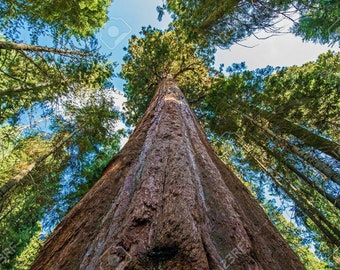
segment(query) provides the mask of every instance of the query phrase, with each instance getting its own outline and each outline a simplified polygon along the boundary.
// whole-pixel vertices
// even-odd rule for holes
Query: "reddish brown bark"
[[[305,269],[268,219],[263,210],[247,189],[220,160],[214,152],[180,90],[172,80],[166,80],[160,83],[157,92],[144,116],[123,149],[110,163],[100,179],[90,191],[70,212],[48,240],[31,269],[169,269],[296,269]]]

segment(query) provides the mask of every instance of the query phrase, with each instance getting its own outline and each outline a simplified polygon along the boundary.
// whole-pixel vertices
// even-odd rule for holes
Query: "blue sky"
[[[251,48],[246,48],[236,44],[227,50],[218,50],[216,54],[216,68],[222,63],[228,66],[234,63],[239,63],[244,61],[249,69],[254,69],[264,67],[268,65],[274,66],[283,66],[300,65],[309,61],[316,60],[318,55],[330,49],[335,50],[339,48],[334,47],[330,48],[326,45],[320,45],[310,42],[306,43],[302,41],[300,37],[295,37],[292,33],[279,36],[275,36],[264,40],[258,40],[254,38],[250,38],[241,44],[253,47]],[[124,54],[123,48],[127,47],[129,37],[133,34],[138,35],[142,26],[146,26],[150,25],[157,28],[166,29],[171,17],[166,14],[160,23],[157,19],[157,14],[156,7],[163,4],[163,0],[114,0],[109,10],[109,19],[105,26],[98,34],[98,38],[102,53],[108,54],[112,53],[111,60],[117,62],[121,65]],[[115,77],[114,82],[115,89],[122,90],[124,81]],[[120,108],[125,99],[121,97],[117,97],[116,104]],[[284,24],[289,27],[287,20]],[[119,71],[120,67],[116,70]]]
[[[265,40],[258,40],[252,37],[241,44],[256,47],[250,48],[246,48],[239,45],[234,45],[230,50],[218,50],[216,57],[216,66],[223,62],[227,66],[233,63],[245,61],[249,69],[253,69],[269,65],[276,66],[281,66],[300,65],[308,61],[315,60],[318,55],[330,49],[334,50],[338,49],[335,45],[332,49],[326,45],[318,45],[310,42],[306,43],[302,42],[301,38],[290,34],[287,34],[279,36],[275,36]],[[162,22],[158,22],[157,17],[158,14],[156,10],[157,5],[162,5],[163,0],[115,0],[109,10],[109,21],[99,33],[99,39],[104,53],[112,53],[111,59],[120,63],[124,53],[122,49],[128,44],[128,38],[133,34],[138,34],[142,26],[151,25],[158,28],[166,28],[170,20],[169,16],[165,16]],[[284,24],[289,27],[287,20]],[[116,87],[121,87],[120,82]]]
[[[146,26],[151,25],[157,28],[165,29],[170,19],[168,15],[161,23],[157,19],[158,14],[156,10],[157,5],[161,5],[163,1],[155,0],[149,0],[145,1],[139,0],[114,0],[109,10],[109,19],[104,28],[98,34],[99,41],[102,47],[102,51],[106,53],[112,53],[112,60],[114,60],[121,63],[124,54],[123,47],[127,47],[129,38],[132,34],[137,35],[140,31],[142,26]]]

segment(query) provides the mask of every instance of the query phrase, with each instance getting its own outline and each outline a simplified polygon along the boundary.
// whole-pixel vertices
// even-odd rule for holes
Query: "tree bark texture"
[[[272,269],[296,270],[304,268],[287,244],[271,223],[261,207],[248,190],[223,163],[215,154],[197,120],[180,90],[172,79],[167,79],[160,83],[156,93],[146,112],[125,146],[111,161],[96,184],[69,213],[47,241],[31,269],[68,269],[172,269]]]

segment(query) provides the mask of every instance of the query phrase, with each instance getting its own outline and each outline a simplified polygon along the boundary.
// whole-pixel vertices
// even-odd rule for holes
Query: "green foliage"
[[[113,73],[113,64],[107,62],[105,58],[100,56],[92,57],[88,57],[73,55],[60,55],[49,53],[29,52],[1,49],[0,59],[1,63],[0,72],[0,92],[1,96],[0,101],[1,106],[0,117],[0,124],[9,119],[15,122],[23,111],[28,109],[38,102],[54,101],[58,96],[66,93],[80,91],[83,87],[92,88],[101,87]]]
[[[15,246],[14,250],[7,259],[5,264],[1,265],[3,269],[13,269],[13,261],[22,251],[31,240],[31,239],[40,229],[36,222],[42,218],[46,206],[47,208],[54,203],[53,194],[57,191],[60,175],[58,172],[65,170],[65,165],[68,155],[58,153],[54,159],[50,158],[38,166],[25,178],[21,182],[2,198],[1,202],[0,221],[0,244],[2,247]],[[32,140],[27,140],[25,147],[31,146],[33,149],[39,146],[33,144]],[[25,155],[25,149],[20,148],[16,152],[20,151],[22,155]],[[8,164],[3,162],[1,167],[7,169]],[[24,161],[18,160],[21,164]],[[9,179],[9,175],[4,179]]]
[[[335,141],[339,139],[338,134],[337,117],[340,112],[340,106],[338,97],[340,84],[339,64],[340,53],[329,52],[319,56],[316,62],[306,63],[300,67],[294,66],[288,68],[279,70],[270,76],[268,76],[276,70],[270,67],[253,71],[247,71],[240,65],[228,69],[231,73],[226,77],[216,78],[206,99],[206,107],[208,111],[211,107],[216,112],[217,116],[210,115],[209,121],[216,122],[211,124],[217,128],[218,123],[224,126],[225,122],[220,122],[218,115],[224,112],[226,107],[232,108],[236,105],[238,109],[252,111],[254,116],[261,114],[261,110],[270,113],[277,118],[285,118],[291,122],[308,129],[318,134],[331,138]],[[238,126],[243,125],[238,119]],[[226,97],[221,101],[220,96]],[[256,107],[248,107],[252,105]],[[257,106],[258,110],[254,110]]]
[[[159,30],[149,27],[142,29],[140,38],[134,36],[130,39],[125,58],[124,56],[125,63],[122,68],[121,77],[127,81],[124,90],[127,97],[126,109],[129,122],[135,124],[144,112],[160,81],[170,76],[175,78],[188,100],[192,102],[203,95],[210,83],[209,72],[211,71],[209,67],[212,63],[211,57],[213,50],[203,50],[191,43],[187,43],[184,37],[177,31],[169,31],[163,32]]]
[[[311,40],[323,43],[335,43],[339,41],[339,5],[337,1],[328,1],[320,0],[311,2],[309,1],[279,1],[275,0],[267,1],[237,1],[231,0],[227,1],[205,0],[177,0],[173,1],[167,1],[167,4],[158,9],[160,15],[166,9],[171,12],[175,21],[174,25],[182,27],[188,34],[189,38],[202,45],[216,45],[220,47],[227,48],[236,43],[243,40],[251,35],[256,35],[257,31],[262,30],[270,34],[279,33],[281,30],[277,23],[283,17],[295,21],[294,17],[299,14],[300,17],[293,27],[292,31],[301,36],[306,40]]]
[[[34,0],[17,1],[11,0],[2,0],[0,3],[0,10],[2,15],[0,19],[0,30],[8,36],[13,36],[17,33],[19,28],[27,27],[32,30],[32,34],[35,38],[44,31],[50,29],[54,36],[59,36],[63,35],[69,37],[73,36],[78,37],[87,37],[93,35],[96,30],[103,26],[107,19],[107,9],[112,2],[109,0],[86,0],[78,1],[54,0],[50,1]]]
[[[260,1],[220,1],[210,0],[206,1],[194,0],[180,0],[178,1],[168,1],[166,8],[174,14],[175,22],[185,29],[188,33],[190,38],[205,45],[216,45],[220,47],[227,48],[253,34],[258,30],[276,31],[274,20],[279,14],[278,10],[286,10],[287,6],[287,2],[277,1],[271,1],[264,3]]]
[[[38,228],[40,228],[40,230],[37,230],[35,234],[30,238],[28,243],[18,256],[15,259],[15,261],[13,265],[14,269],[19,270],[25,270],[29,269],[34,260],[34,259],[37,255],[44,242],[40,239],[41,234],[41,224],[38,224]]]
[[[316,62],[307,63],[299,67],[293,66],[284,71],[279,72],[270,77],[266,81],[266,90],[262,95],[258,95],[259,103],[278,115],[283,115],[294,122],[320,132],[324,132],[325,135],[330,136],[336,140],[340,140],[339,133],[339,128],[336,124],[340,113],[340,102],[339,98],[340,80],[340,54],[330,51],[319,56]]]
[[[79,164],[87,161],[85,157],[95,149],[113,138],[112,147],[118,149],[118,138],[113,128],[118,115],[112,100],[105,92],[111,92],[102,88],[111,86],[109,80],[113,73],[114,64],[108,62],[105,57],[98,55],[50,52],[41,52],[38,47],[33,51],[27,51],[8,48],[1,50],[0,91],[1,95],[0,128],[1,139],[0,199],[0,245],[5,248],[14,247],[1,263],[1,269],[27,269],[34,258],[38,241],[37,234],[42,230],[36,225],[50,209],[61,207],[58,195],[62,187],[61,183],[64,174],[75,159],[71,150],[75,148],[79,156]],[[41,131],[39,123],[34,123],[38,111],[43,113],[45,126]],[[81,196],[75,196],[73,201],[67,201],[63,197],[62,207],[73,205]],[[24,120],[27,114],[31,124],[26,127],[20,126],[20,122]],[[58,210],[58,221],[65,215],[66,211]],[[84,184],[88,181],[95,183],[93,179],[82,179]],[[102,150],[98,150],[93,156],[100,155]],[[84,186],[82,195],[89,190]],[[97,48],[93,47],[91,52],[96,52]]]
[[[308,8],[307,8],[302,5],[300,7],[302,10],[302,15],[298,23],[295,24],[292,30],[296,34],[300,36],[305,40],[310,40],[314,42],[318,42],[322,44],[335,44],[340,41],[340,5],[338,1],[334,0],[320,0],[311,2]]]
[[[112,1],[106,0],[84,1],[22,1],[2,0],[0,4],[0,30],[6,42],[1,37],[0,62],[0,205],[0,246],[3,251],[0,263],[0,269],[28,269],[43,242],[40,238],[42,230],[40,220],[46,225],[46,214],[54,210],[58,213],[56,222],[60,220],[67,212],[89,189],[95,182],[109,159],[118,151],[121,134],[114,129],[119,115],[114,105],[110,79],[115,65],[99,54],[96,40],[92,37],[107,20],[107,9]],[[44,43],[53,44],[51,48],[21,44],[10,42],[20,40],[29,32],[31,42],[37,44],[44,35]],[[73,182],[65,183],[65,174],[74,169]],[[52,228],[44,228],[43,232]]]

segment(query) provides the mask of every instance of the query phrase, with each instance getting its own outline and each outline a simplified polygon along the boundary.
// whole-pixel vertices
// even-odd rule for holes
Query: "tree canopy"
[[[78,37],[87,37],[92,35],[103,26],[107,19],[107,9],[112,2],[109,0],[96,0],[90,1],[86,0],[78,1],[52,0],[54,1],[28,0],[23,1],[13,0],[2,0],[0,3],[0,11],[2,15],[0,19],[0,30],[7,36],[15,36],[20,29],[23,30],[28,27],[32,30],[31,37],[37,37],[41,31],[51,31],[55,36]]]
[[[187,43],[182,35],[175,31],[162,31],[149,27],[141,29],[141,37],[133,36],[130,41],[126,56],[124,57],[125,63],[122,68],[121,76],[128,82],[125,86],[124,90],[126,94],[127,100],[126,104],[127,112],[130,122],[135,124],[144,112],[154,92],[159,81],[170,75],[177,80],[181,88],[186,94],[187,99],[192,102],[203,96],[210,83],[209,73],[212,71],[210,67],[213,60],[211,57],[213,50],[199,48],[191,43]]]

